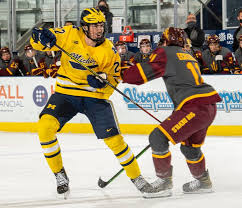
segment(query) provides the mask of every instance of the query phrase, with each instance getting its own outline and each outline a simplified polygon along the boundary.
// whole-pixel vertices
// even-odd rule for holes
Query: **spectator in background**
[[[107,28],[107,32],[110,33],[112,33],[112,21],[113,15],[109,10],[109,6],[106,0],[99,0],[97,8],[100,9],[105,16]]]
[[[136,53],[135,53],[134,57],[134,61],[137,63],[148,62],[151,54],[152,53],[152,49],[150,40],[146,39],[142,39],[140,42],[139,47],[140,47],[140,51]]]
[[[240,9],[238,13],[238,14],[237,18],[240,23],[239,22],[239,26],[235,31],[233,37],[234,39],[233,46],[232,45],[233,48],[234,53],[239,47],[239,43],[238,38],[239,40],[240,35],[242,35],[242,9]]]
[[[200,50],[201,52],[203,44],[205,40],[205,35],[204,31],[197,26],[196,21],[197,23],[196,16],[193,14],[189,14],[186,21],[187,26],[184,30],[186,33],[188,37],[191,41],[192,46],[193,50]]]
[[[46,51],[45,54],[45,58],[44,62],[45,60],[46,72],[47,76],[49,76],[53,78],[56,78],[57,74],[57,72],[61,64],[60,60],[61,56],[61,52],[60,51],[54,52],[56,51]]]
[[[238,74],[241,73],[242,75],[242,34],[241,34],[238,40],[239,40],[239,48],[235,51],[236,65],[236,67],[237,65],[239,69],[235,71],[237,72],[234,73]]]
[[[128,49],[127,44],[123,41],[118,41],[115,43],[115,47],[121,58],[121,61],[130,61],[131,58],[134,57],[134,53],[130,51],[128,51]]]
[[[219,42],[220,42],[219,38],[218,36],[214,34],[215,35],[209,35],[207,39],[207,43],[209,48],[202,52],[203,65],[200,71],[204,74],[230,74],[234,72],[234,60],[231,51],[227,48],[220,46]]]
[[[20,60],[18,56],[15,56],[11,55],[10,51],[8,47],[4,47],[0,49],[0,76],[25,76],[26,72],[24,70],[23,64],[21,60]]]
[[[27,75],[34,76],[43,76],[47,77],[47,75],[45,71],[46,69],[46,67],[44,59],[45,57],[34,49],[33,48],[31,45],[26,45],[24,49],[25,50],[25,54],[23,58],[23,61],[26,72],[27,70]]]

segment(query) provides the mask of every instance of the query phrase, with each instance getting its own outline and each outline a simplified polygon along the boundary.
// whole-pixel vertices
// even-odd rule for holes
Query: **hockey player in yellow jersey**
[[[66,195],[69,191],[69,180],[62,163],[61,153],[56,134],[65,124],[78,113],[85,114],[90,121],[98,139],[103,139],[106,144],[113,152],[126,172],[127,175],[139,190],[143,193],[147,188],[151,190],[151,185],[145,181],[141,174],[137,161],[129,146],[123,139],[120,133],[113,106],[111,102],[108,98],[113,93],[113,89],[101,80],[97,78],[82,66],[62,52],[61,61],[61,65],[58,71],[55,88],[55,92],[50,98],[44,109],[40,114],[40,119],[38,123],[38,132],[41,145],[46,159],[50,168],[56,176],[57,184],[57,193]],[[34,28],[32,34],[31,43],[34,49],[44,51],[49,50],[53,51],[58,49],[55,44],[61,47],[81,62],[96,72],[103,78],[108,80],[112,85],[117,86],[119,81],[120,73],[120,58],[112,43],[104,37],[105,31],[105,18],[103,14],[100,10],[93,8],[83,10],[81,17],[81,27],[71,26],[65,26],[61,28],[48,29]]]

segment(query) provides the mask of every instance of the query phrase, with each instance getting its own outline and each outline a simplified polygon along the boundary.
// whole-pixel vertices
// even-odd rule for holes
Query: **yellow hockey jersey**
[[[100,45],[96,47],[92,47],[87,45],[85,41],[85,35],[81,28],[78,28],[74,26],[63,26],[65,27],[50,29],[50,30],[56,37],[57,41],[56,44],[61,47],[85,65],[90,68],[96,72],[105,72],[107,75],[107,79],[110,83],[116,87],[118,84],[120,76],[120,57],[113,45],[112,42],[107,39]],[[102,99],[108,99],[114,91],[108,84],[105,88],[97,89],[93,88],[88,85],[87,79],[87,75],[93,74],[87,70],[77,62],[72,59],[64,53],[62,53],[61,58],[61,63],[56,80],[55,91],[59,93],[76,96],[92,97]],[[55,51],[60,50],[55,46],[50,49],[45,47],[39,42],[35,43],[33,39],[31,38],[30,42],[34,49],[42,51],[46,51],[48,50]]]

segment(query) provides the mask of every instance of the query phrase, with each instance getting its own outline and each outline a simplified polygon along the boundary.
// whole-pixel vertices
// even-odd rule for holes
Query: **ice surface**
[[[37,134],[25,133],[0,133],[0,207],[3,208],[74,208],[94,208],[98,207],[105,208],[160,208],[164,207],[171,208],[205,208],[209,207],[230,208],[237,208],[242,206],[242,137],[208,137],[202,149],[205,155],[207,164],[214,187],[215,192],[210,194],[196,195],[184,195],[182,192],[182,185],[192,179],[178,145],[169,147],[172,153],[172,163],[174,167],[174,175],[173,179],[174,185],[172,197],[155,199],[143,199],[134,186],[127,177],[124,172],[119,176],[104,189],[99,188],[96,184],[100,175],[103,180],[107,180],[120,170],[120,166],[110,150],[105,145],[101,140],[97,140],[94,135],[80,134],[59,134],[58,137],[62,152],[64,166],[70,179],[71,194],[68,200],[57,199],[55,179],[46,162],[42,153]],[[149,181],[153,181],[155,177],[150,148],[138,160],[142,173]],[[125,139],[132,149],[135,154],[139,153],[144,147],[148,145],[148,136],[140,135],[124,135]]]

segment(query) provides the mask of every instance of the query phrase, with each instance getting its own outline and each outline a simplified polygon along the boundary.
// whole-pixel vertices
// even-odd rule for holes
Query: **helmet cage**
[[[150,40],[148,39],[142,39],[139,44],[140,52],[141,54],[146,55],[150,55],[152,50],[152,46]],[[150,51],[148,53],[144,54],[141,49],[142,47],[142,46],[146,45],[144,46],[149,45],[150,49]]]
[[[210,34],[207,38],[207,43],[208,45],[212,43],[219,43],[220,41],[219,37],[215,34],[211,35]]]
[[[8,47],[4,47],[0,49],[0,55],[2,56],[3,53],[7,53],[11,54],[9,48]]]

